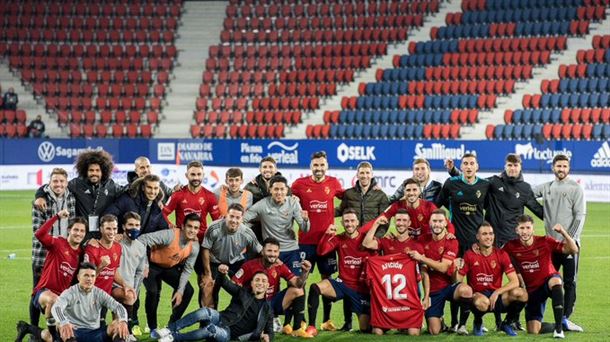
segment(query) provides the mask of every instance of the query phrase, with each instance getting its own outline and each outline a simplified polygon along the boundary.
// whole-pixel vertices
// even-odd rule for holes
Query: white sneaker
[[[171,334],[169,335],[168,335],[164,337],[157,341],[162,342],[173,342],[174,340],[173,336]]]
[[[469,334],[465,325],[461,325],[457,330],[456,333],[461,336],[465,336]]]
[[[554,330],[553,334],[553,338],[561,338],[561,339],[565,338],[564,332],[562,331],[560,331]]]
[[[130,334],[125,340],[125,342],[136,342],[139,340],[132,334]]]
[[[483,325],[481,325],[481,331],[485,333],[489,332],[488,328],[487,328]]]
[[[280,333],[283,327],[280,321],[279,317],[274,317],[273,324],[273,329],[275,333]]]
[[[584,329],[578,325],[574,323],[568,319],[564,319],[562,323],[563,325],[564,330],[576,332],[584,332]]]
[[[164,337],[169,336],[171,336],[171,331],[167,328],[161,328],[159,329],[155,329],[150,333],[150,337],[154,339],[160,340]]]

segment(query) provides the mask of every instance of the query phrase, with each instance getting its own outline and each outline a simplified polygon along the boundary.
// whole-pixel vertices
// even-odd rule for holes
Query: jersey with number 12
[[[418,292],[418,275],[417,263],[406,254],[394,254],[392,255],[369,257],[366,268],[366,275],[371,291],[371,325],[376,328],[389,329],[398,329],[421,328],[423,320],[424,311],[421,304]]]

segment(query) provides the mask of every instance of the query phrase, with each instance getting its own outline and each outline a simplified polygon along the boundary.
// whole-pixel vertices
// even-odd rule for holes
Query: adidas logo
[[[610,167],[610,146],[608,142],[606,140],[594,155],[592,160],[591,161],[591,166],[594,167]]]

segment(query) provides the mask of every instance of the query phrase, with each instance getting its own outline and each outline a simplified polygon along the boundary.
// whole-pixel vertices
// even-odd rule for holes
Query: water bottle
[[[9,259],[7,260],[15,260],[16,258],[16,254],[14,253],[10,253],[7,258]]]

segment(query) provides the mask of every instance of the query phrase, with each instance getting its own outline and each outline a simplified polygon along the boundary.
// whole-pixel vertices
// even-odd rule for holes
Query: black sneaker
[[[26,335],[30,333],[29,330],[29,325],[27,322],[23,321],[19,321],[16,326],[17,334],[17,338],[16,336],[15,342],[22,342],[22,341],[25,336]]]
[[[348,332],[352,330],[352,324],[350,323],[344,323],[344,324],[340,329],[341,331]]]

